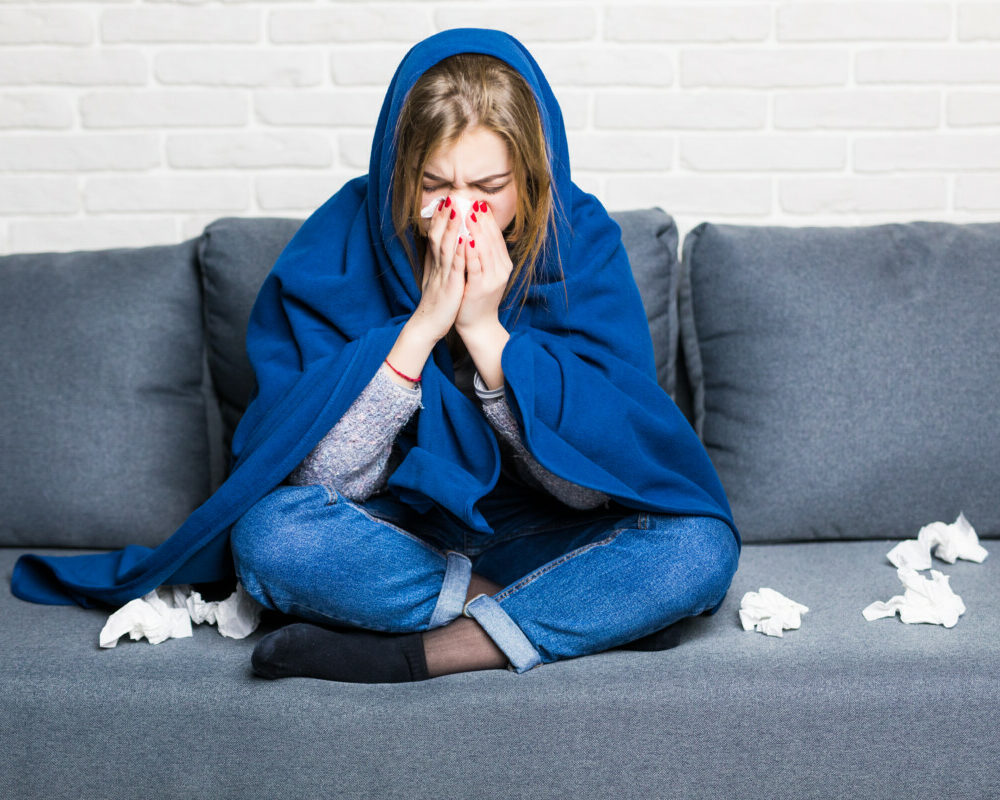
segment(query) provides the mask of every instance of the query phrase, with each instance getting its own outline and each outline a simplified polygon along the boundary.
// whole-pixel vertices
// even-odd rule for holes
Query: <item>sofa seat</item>
[[[252,676],[248,659],[258,637],[284,620],[268,613],[257,633],[242,641],[223,638],[211,625],[194,626],[194,637],[152,645],[123,638],[115,649],[99,649],[97,637],[108,613],[71,606],[41,606],[0,592],[0,685],[6,697],[1,725],[0,772],[17,797],[116,798],[201,796],[250,798],[500,797],[553,798],[661,797],[662,787],[673,786],[675,797],[983,797],[998,784],[998,766],[989,756],[1000,715],[1000,607],[996,602],[1000,554],[992,553],[983,564],[935,562],[968,607],[955,627],[903,624],[896,618],[865,622],[861,609],[904,590],[886,556],[894,540],[745,544],[733,585],[718,614],[679,621],[675,648],[653,652],[617,650],[549,664],[520,675],[503,669],[462,673],[411,684],[351,684],[299,678],[269,682]],[[768,586],[809,607],[801,628],[776,638],[742,630],[737,613],[743,593]],[[15,560],[27,549],[1,548],[0,573],[8,583]],[[94,550],[29,550],[63,555]],[[618,769],[591,768],[611,761]]]

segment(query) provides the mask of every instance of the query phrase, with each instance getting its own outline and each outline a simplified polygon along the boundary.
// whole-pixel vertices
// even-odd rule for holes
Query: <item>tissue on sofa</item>
[[[903,595],[894,596],[887,602],[876,601],[865,608],[862,612],[865,619],[870,621],[894,615],[898,612],[903,623],[926,623],[939,624],[949,628],[956,624],[960,615],[965,614],[966,608],[961,598],[951,589],[948,577],[936,570],[930,570],[931,579],[927,579],[911,568],[902,567],[897,569],[897,574],[906,589]]]
[[[141,598],[134,599],[111,614],[100,634],[100,646],[106,648],[115,647],[120,637],[127,633],[133,641],[146,637],[152,645],[170,638],[192,637],[191,622],[217,624],[219,633],[230,638],[241,639],[253,632],[259,624],[262,608],[244,589],[241,583],[237,582],[235,591],[223,601],[206,601],[188,585],[161,586]]]
[[[809,610],[806,606],[791,600],[773,589],[763,587],[757,592],[746,592],[741,600],[739,615],[744,630],[755,630],[770,636],[783,637],[782,629],[796,629],[800,627],[802,614]]]
[[[961,511],[955,522],[949,525],[939,521],[928,524],[921,528],[916,539],[906,540],[896,545],[887,555],[890,562],[898,568],[908,568],[916,570],[922,570],[931,568],[931,549],[937,558],[952,564],[959,558],[981,563],[989,553],[979,544],[977,533]]]
[[[930,580],[916,572],[931,567],[931,550],[937,558],[953,564],[959,558],[981,563],[989,553],[979,543],[977,533],[961,511],[955,522],[949,525],[939,521],[922,526],[916,539],[900,542],[887,553],[887,558],[897,569],[897,575],[906,589],[904,594],[894,596],[887,602],[876,601],[863,609],[862,614],[869,621],[899,614],[903,623],[930,623],[952,628],[966,609],[962,599],[950,588],[949,577],[932,568]]]
[[[192,637],[191,619],[183,603],[183,596],[179,603],[175,593],[181,588],[161,586],[141,598],[133,599],[112,614],[100,633],[100,646],[104,648],[115,647],[120,637],[128,632],[131,639],[137,640],[145,636],[151,644],[157,644],[170,638]]]

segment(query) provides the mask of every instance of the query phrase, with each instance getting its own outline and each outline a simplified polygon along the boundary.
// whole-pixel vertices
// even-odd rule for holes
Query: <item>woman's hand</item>
[[[470,241],[460,245],[467,274],[464,294],[455,321],[456,330],[466,341],[476,335],[476,331],[494,328],[498,325],[498,307],[513,267],[503,235],[485,201],[478,201],[466,222],[470,232]]]
[[[436,341],[444,337],[455,322],[465,289],[465,243],[455,246],[460,222],[455,204],[443,199],[431,217],[422,275],[422,292],[420,301],[410,320],[426,331]]]

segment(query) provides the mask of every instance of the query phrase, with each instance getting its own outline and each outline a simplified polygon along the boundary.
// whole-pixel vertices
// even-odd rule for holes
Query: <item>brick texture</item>
[[[682,235],[703,220],[752,224],[845,225],[915,220],[992,221],[1000,214],[1000,2],[733,0],[602,0],[391,0],[255,0],[214,3],[197,0],[53,2],[46,0],[4,0],[0,5],[0,253],[166,243],[194,236],[205,223],[224,215],[306,217],[351,178],[367,172],[373,133],[387,86],[401,58],[415,42],[441,29],[470,26],[505,29],[529,47],[562,105],[574,181],[614,210],[658,206],[675,216]]]

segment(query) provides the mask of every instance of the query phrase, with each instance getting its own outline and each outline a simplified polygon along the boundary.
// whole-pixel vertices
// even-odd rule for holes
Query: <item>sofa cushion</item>
[[[261,285],[283,249],[304,220],[281,218],[246,218],[226,217],[214,221],[205,228],[197,247],[202,277],[208,364],[219,403],[222,420],[222,442],[217,444],[228,454],[234,431],[246,407],[253,388],[254,376],[246,351],[246,333],[251,310]]]
[[[910,223],[860,227],[798,228],[700,224],[684,240],[680,304],[682,341],[692,389],[695,427],[714,462],[745,541],[915,537],[921,525],[937,520],[952,522],[962,510],[982,536],[1000,536],[1000,506],[996,502],[1000,476],[1000,426],[996,396],[1000,381],[1000,224]]]
[[[0,384],[3,394],[0,410],[3,450],[0,465],[0,544],[118,548],[130,544],[155,545],[168,537],[209,494],[210,484],[203,371],[203,341],[195,239],[175,245],[61,253],[18,254],[0,258]]]
[[[0,592],[0,732],[0,786],[13,798],[124,798],[205,796],[207,787],[225,787],[220,796],[246,798],[524,797],[529,798],[860,798],[997,797],[1000,776],[987,757],[1000,711],[1000,686],[990,666],[1000,661],[1000,565],[992,552],[983,564],[935,562],[969,609],[952,629],[889,619],[865,622],[861,609],[903,590],[885,555],[892,541],[744,545],[739,569],[719,613],[676,622],[677,647],[653,653],[616,650],[546,664],[520,675],[502,668],[458,673],[410,684],[356,684],[300,678],[269,681],[252,676],[249,661],[253,646],[277,623],[271,618],[246,640],[225,639],[210,624],[194,626],[193,637],[152,644],[123,637],[114,649],[100,650],[97,636],[107,617],[101,610],[34,605]],[[741,629],[737,611],[743,594],[766,585],[809,607],[800,627],[777,639]],[[20,550],[0,551],[0,575],[7,582]]]
[[[660,208],[608,212],[622,229],[622,239],[645,309],[653,344],[658,384],[677,401],[676,371],[679,336],[679,325],[677,309],[680,266],[678,252],[678,231],[675,221]]]
[[[223,426],[221,447],[228,453],[236,426],[245,409],[253,387],[253,372],[246,354],[245,343],[249,316],[259,288],[285,246],[304,220],[280,218],[249,218],[225,217],[214,221],[206,227],[199,245],[199,256],[203,277],[209,366],[221,407]],[[676,393],[675,379],[678,344],[677,296],[679,267],[677,250],[678,236],[675,221],[660,208],[610,212],[622,231],[622,238],[643,301],[653,340],[658,382],[673,398]]]

